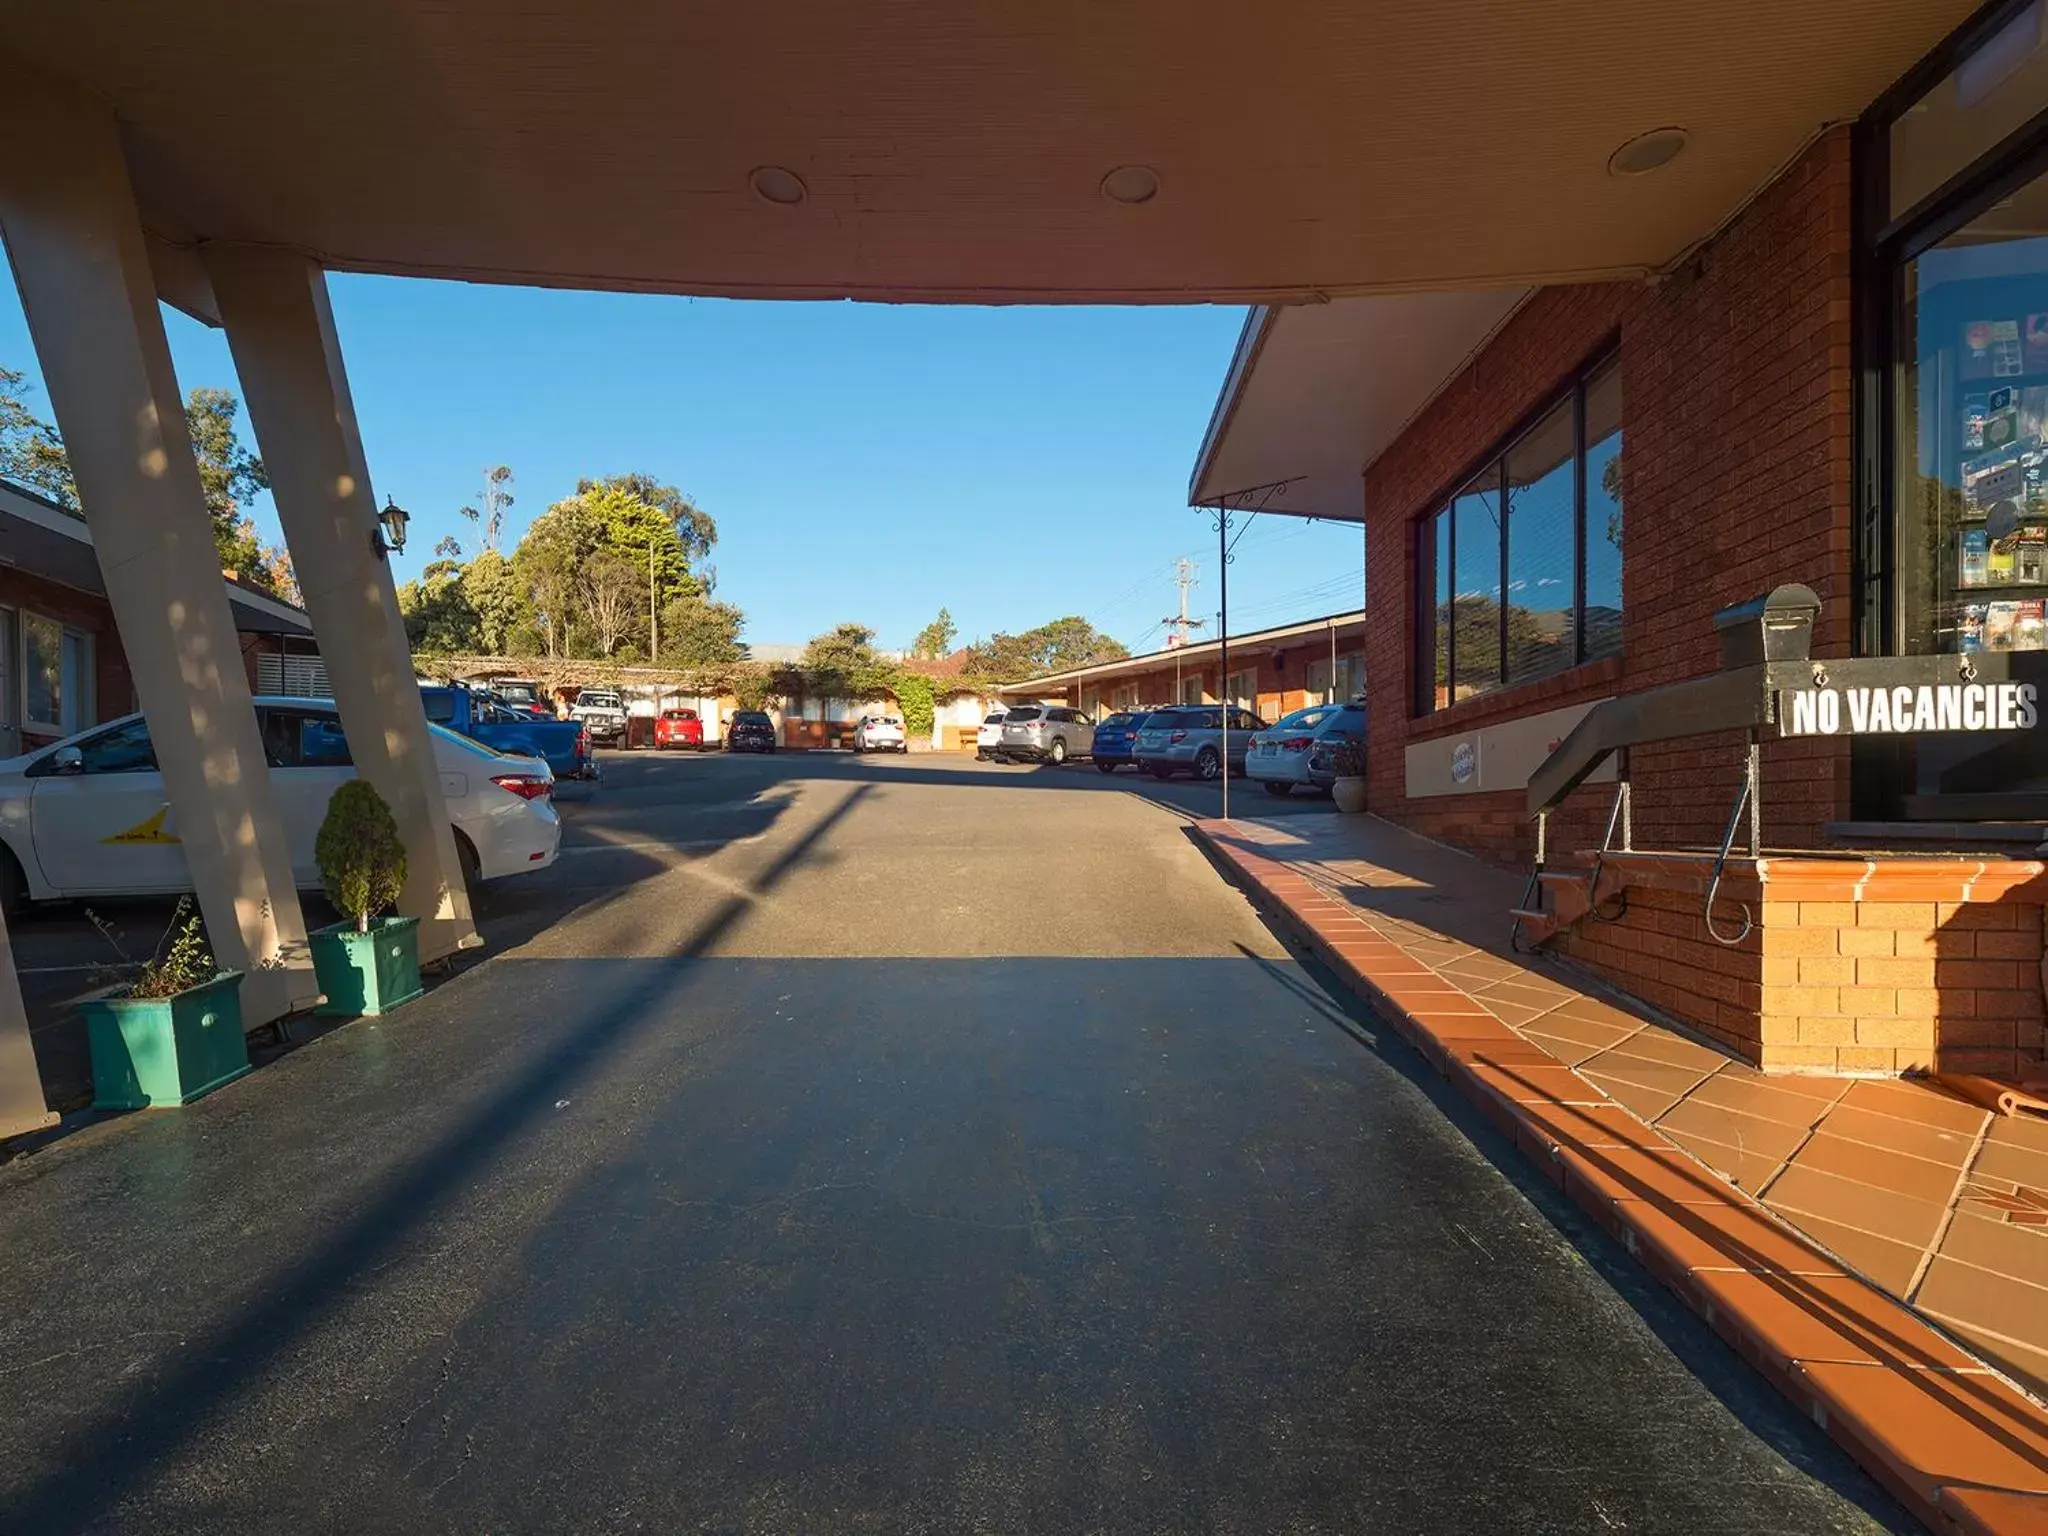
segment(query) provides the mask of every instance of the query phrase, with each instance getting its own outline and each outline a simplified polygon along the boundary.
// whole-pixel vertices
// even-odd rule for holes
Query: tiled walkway
[[[1660,1022],[1567,963],[1511,953],[1508,914],[1522,896],[1519,879],[1373,818],[1333,816],[1201,823],[1199,832],[1347,968],[1359,974],[1376,1000],[1406,1013],[1481,1080],[1510,1095],[1600,1122],[1623,1113],[1641,1130],[1616,1139],[1708,1171],[1759,1201],[1849,1270],[1905,1301],[2027,1389],[2048,1397],[2048,1122],[1993,1115],[1932,1085],[1888,1080],[1766,1075]],[[1491,1040],[1492,1052],[1476,1056],[1457,1047]]]

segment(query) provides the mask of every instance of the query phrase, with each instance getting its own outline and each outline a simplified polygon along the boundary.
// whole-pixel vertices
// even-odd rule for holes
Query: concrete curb
[[[1849,1272],[1760,1205],[1692,1159],[1441,977],[1410,958],[1363,919],[1285,865],[1230,842],[1228,822],[1205,821],[1192,830],[1213,859],[1266,913],[1290,929],[1601,1226],[1934,1531],[1978,1536],[2048,1532],[2048,1414],[1900,1303]]]

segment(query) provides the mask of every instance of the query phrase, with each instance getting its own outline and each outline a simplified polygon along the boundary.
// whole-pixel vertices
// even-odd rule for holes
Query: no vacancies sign
[[[1779,698],[1782,735],[2013,731],[2034,729],[2038,721],[2037,684],[2029,682],[1956,683],[1883,687],[1814,688],[1784,691]]]

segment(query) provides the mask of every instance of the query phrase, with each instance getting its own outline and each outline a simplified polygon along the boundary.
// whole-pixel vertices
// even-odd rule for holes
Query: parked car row
[[[1063,762],[1087,757],[1106,775],[1128,766],[1163,780],[1184,772],[1200,780],[1215,780],[1227,773],[1263,782],[1271,794],[1285,795],[1298,785],[1327,790],[1335,779],[1332,753],[1339,740],[1364,741],[1367,709],[1356,702],[1316,704],[1292,711],[1270,726],[1252,710],[1222,705],[1174,705],[1112,713],[1093,725],[1084,712],[1060,706],[1022,705],[990,712],[977,731],[978,760]]]

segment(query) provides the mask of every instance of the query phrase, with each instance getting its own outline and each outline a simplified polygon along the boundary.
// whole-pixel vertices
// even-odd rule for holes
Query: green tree
[[[534,627],[534,615],[529,591],[507,559],[495,549],[487,548],[464,567],[460,579],[462,594],[476,620],[480,650],[489,655],[511,655],[515,636]]]
[[[528,597],[534,623],[549,658],[571,655],[579,611],[578,571],[602,543],[602,528],[581,497],[570,497],[553,505],[530,525],[514,553],[512,567]]]
[[[714,519],[673,486],[661,484],[643,472],[579,480],[578,495],[584,495],[599,487],[614,490],[653,506],[665,515],[676,532],[687,565],[693,567],[705,559],[716,542],[717,534]]]
[[[873,648],[874,630],[858,623],[842,623],[809,641],[798,663],[809,691],[819,697],[855,700],[888,691],[895,669]]]
[[[911,646],[911,657],[919,659],[936,659],[951,654],[957,634],[957,626],[951,618],[948,609],[942,606],[935,620],[918,632]]]
[[[1018,635],[1000,634],[969,648],[965,673],[976,680],[1000,682],[1020,681],[1035,676],[1124,659],[1129,650],[1079,616],[1066,616]]]
[[[26,405],[27,380],[22,372],[0,366],[0,477],[39,493],[68,510],[77,510],[78,496],[62,441],[55,427],[37,417]]]
[[[505,512],[516,500],[511,491],[513,473],[508,466],[498,465],[485,471],[485,482],[481,508],[467,505],[459,509],[460,515],[479,529],[483,552],[495,553],[499,548]]]
[[[462,568],[453,560],[443,559],[429,563],[417,579],[401,585],[397,594],[409,644],[415,652],[466,653],[480,649],[479,618],[467,600],[462,583]]]
[[[241,406],[233,394],[223,389],[200,387],[189,392],[185,410],[192,447],[222,569],[253,585],[265,585],[267,576],[263,551],[252,520],[241,510],[248,499],[269,488],[268,474],[261,460],[240,442],[235,424]]]
[[[660,625],[661,659],[668,664],[680,666],[712,666],[745,660],[747,650],[740,637],[745,621],[739,608],[701,595],[687,594],[674,598],[662,611]]]

